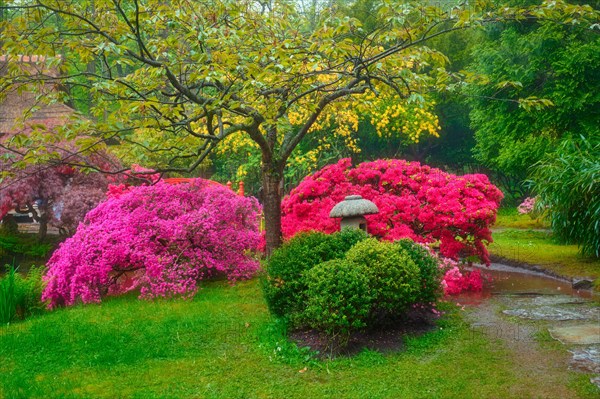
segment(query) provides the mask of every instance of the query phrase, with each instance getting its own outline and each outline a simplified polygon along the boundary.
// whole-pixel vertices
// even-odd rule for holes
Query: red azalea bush
[[[483,288],[483,279],[479,270],[475,269],[470,271],[466,270],[461,270],[457,262],[447,258],[439,259],[440,268],[444,274],[441,284],[445,295],[457,295],[467,291],[474,292],[481,292]]]
[[[43,296],[50,306],[71,305],[77,302],[99,302],[106,294],[118,294],[140,288],[140,297],[147,298],[177,295],[190,296],[195,294],[199,280],[217,276],[224,276],[231,280],[251,277],[258,268],[258,262],[248,255],[257,248],[259,241],[259,205],[254,198],[238,196],[226,187],[197,179],[188,184],[172,185],[160,182],[152,186],[129,187],[125,190],[113,190],[109,198],[87,214],[84,222],[80,224],[74,236],[65,241],[53,255],[48,263],[49,270],[44,278],[47,284]]]
[[[357,194],[374,202],[379,208],[379,214],[366,216],[369,233],[390,241],[408,237],[416,242],[429,243],[438,241],[441,255],[455,259],[475,256],[488,265],[490,261],[486,244],[492,242],[490,226],[495,220],[497,210],[503,195],[483,174],[457,176],[419,163],[400,160],[380,160],[363,163],[353,168],[349,159],[342,159],[338,163],[327,166],[314,174],[305,178],[282,202],[282,229],[285,238],[289,238],[298,232],[312,230],[329,233],[339,230],[339,219],[328,218],[330,210],[347,195]]]

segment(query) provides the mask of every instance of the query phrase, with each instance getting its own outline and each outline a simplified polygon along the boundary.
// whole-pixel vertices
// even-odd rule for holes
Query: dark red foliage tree
[[[39,233],[40,240],[44,240],[49,225],[55,226],[65,234],[72,234],[87,212],[93,208],[104,198],[109,184],[118,181],[122,176],[94,172],[94,166],[103,171],[119,170],[119,162],[106,151],[96,150],[89,152],[77,151],[75,143],[59,143],[57,147],[70,149],[61,153],[53,147],[52,151],[62,156],[48,158],[41,153],[36,163],[36,155],[27,150],[25,145],[21,146],[15,143],[19,138],[25,137],[34,130],[39,129],[50,131],[56,127],[52,121],[37,126],[28,126],[18,134],[8,134],[0,139],[0,219],[4,218],[11,209],[26,209],[40,226]],[[86,165],[85,168],[77,165]]]

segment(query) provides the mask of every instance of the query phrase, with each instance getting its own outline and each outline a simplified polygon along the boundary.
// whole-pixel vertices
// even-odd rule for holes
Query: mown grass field
[[[54,311],[0,329],[0,398],[340,398],[525,398],[538,396],[540,382],[518,373],[511,353],[497,342],[471,330],[454,305],[446,304],[447,313],[440,321],[437,329],[422,336],[408,339],[404,351],[387,354],[365,351],[352,358],[340,358],[331,361],[317,360],[307,351],[287,342],[283,325],[270,318],[257,281],[253,280],[232,287],[225,283],[210,283],[192,300],[171,300],[139,301],[130,296],[111,299],[100,305],[88,305]],[[598,392],[591,389],[588,376],[565,371],[565,383],[585,397],[593,397]]]

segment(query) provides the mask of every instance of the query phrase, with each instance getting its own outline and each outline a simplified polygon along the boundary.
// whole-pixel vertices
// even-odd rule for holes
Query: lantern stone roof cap
[[[350,195],[345,197],[344,201],[339,203],[334,206],[329,215],[330,218],[339,218],[352,217],[378,213],[379,211],[377,206],[372,202],[363,198],[359,195]]]

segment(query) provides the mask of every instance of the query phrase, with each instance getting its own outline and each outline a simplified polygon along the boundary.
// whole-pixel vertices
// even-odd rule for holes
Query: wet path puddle
[[[590,380],[600,388],[600,295],[591,291],[573,289],[570,281],[554,278],[538,272],[493,263],[489,268],[479,267],[485,280],[483,292],[477,293],[469,293],[461,295],[456,298],[461,305],[470,306],[481,306],[492,298],[500,305],[503,314],[510,317],[543,322],[552,337],[564,344],[572,356],[569,366],[570,369],[598,374]]]

